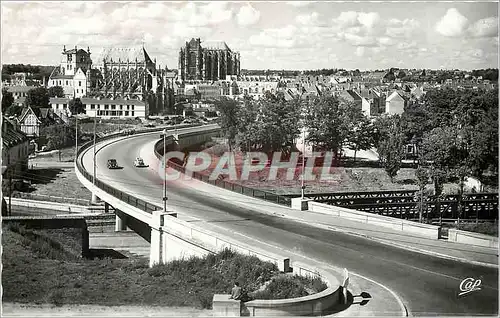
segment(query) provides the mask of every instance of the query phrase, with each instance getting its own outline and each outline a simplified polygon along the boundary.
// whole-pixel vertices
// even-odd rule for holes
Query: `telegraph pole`
[[[302,161],[302,165],[301,190],[301,197],[302,201],[304,199],[305,185],[304,179],[305,165],[305,126],[303,129],[303,142]]]
[[[96,112],[94,116],[94,125],[93,152],[93,184],[95,190],[96,182],[96,127],[97,113],[97,109]],[[93,204],[97,203],[97,197],[95,193],[96,192],[92,192],[92,196],[91,201]]]
[[[163,199],[164,205],[164,213],[168,212],[167,211],[167,172],[166,167],[167,169],[166,160],[166,139],[167,129],[164,129],[163,134],[163,158],[164,178],[164,195]]]
[[[12,216],[11,202],[12,194],[12,176],[10,171],[8,172],[9,174],[9,206],[8,210],[9,214],[7,215]]]
[[[75,132],[75,161],[77,160],[78,150],[78,116],[77,118],[75,114],[75,121],[76,119],[75,126],[76,126],[75,129],[76,129]]]
[[[95,113],[94,120],[94,127],[93,146],[93,184],[95,187],[96,179],[96,121],[97,117]]]

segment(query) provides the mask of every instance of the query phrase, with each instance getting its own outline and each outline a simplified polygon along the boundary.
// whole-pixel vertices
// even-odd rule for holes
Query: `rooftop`
[[[81,102],[86,105],[87,104],[111,105],[139,105],[144,106],[145,104],[143,101],[131,99],[132,100],[118,99],[107,99],[87,98],[81,98]]]
[[[98,65],[102,64],[104,61],[109,62],[113,61],[114,62],[122,61],[123,62],[135,62],[137,60],[138,63],[152,63],[152,61],[145,49],[145,48],[141,46],[136,46],[138,47],[120,48],[114,47],[104,48],[97,55],[95,62]]]
[[[226,50],[231,51],[231,50],[226,43],[227,42],[221,41],[205,41],[201,44],[203,48],[214,50]]]

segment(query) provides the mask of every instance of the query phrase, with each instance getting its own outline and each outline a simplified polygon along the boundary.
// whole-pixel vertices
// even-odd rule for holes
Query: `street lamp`
[[[304,181],[305,163],[305,127],[303,127],[303,139],[302,164],[301,190],[301,199],[304,200],[305,185]]]
[[[93,146],[93,186],[95,190],[96,182],[96,134],[97,114],[97,110],[94,115],[94,127]],[[97,198],[95,192],[93,192],[92,195],[92,200],[91,198],[92,203],[97,203]]]
[[[167,129],[164,129],[163,132],[163,158],[164,178],[164,194],[163,198],[164,206],[164,213],[166,213],[167,209],[167,174],[166,167],[167,169],[166,160],[166,141]]]
[[[78,150],[78,118],[75,114],[75,161],[77,160]]]

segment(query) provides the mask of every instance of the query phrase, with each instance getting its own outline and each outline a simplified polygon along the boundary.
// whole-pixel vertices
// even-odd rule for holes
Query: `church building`
[[[182,47],[179,53],[179,65],[180,79],[184,81],[195,80],[209,81],[224,80],[227,75],[240,75],[240,53],[232,51],[225,42],[213,42],[207,41],[202,43],[200,38],[195,39],[193,38]]]

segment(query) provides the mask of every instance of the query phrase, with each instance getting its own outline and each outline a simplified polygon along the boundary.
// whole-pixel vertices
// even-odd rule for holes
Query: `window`
[[[134,109],[134,105],[131,106],[132,112]]]
[[[120,110],[124,109],[123,108],[123,105],[120,105]]]
[[[67,108],[67,104],[63,104],[63,109],[66,109]]]
[[[71,62],[72,60],[72,55],[71,54],[66,56],[68,56],[68,62]]]
[[[134,115],[134,111],[132,111],[131,114],[132,118]]]
[[[79,86],[81,86],[81,81],[79,81]]]
[[[66,86],[68,86],[69,85],[67,79],[66,82]]]
[[[129,116],[129,111],[125,111],[125,116]]]
[[[109,109],[109,105],[105,105],[104,108],[105,110]]]
[[[127,104],[127,110],[131,109],[130,108],[129,104],[128,106]]]
[[[116,105],[111,105],[111,109],[114,109],[112,110],[116,109]]]
[[[90,110],[91,109],[95,109],[95,104],[91,104]]]

